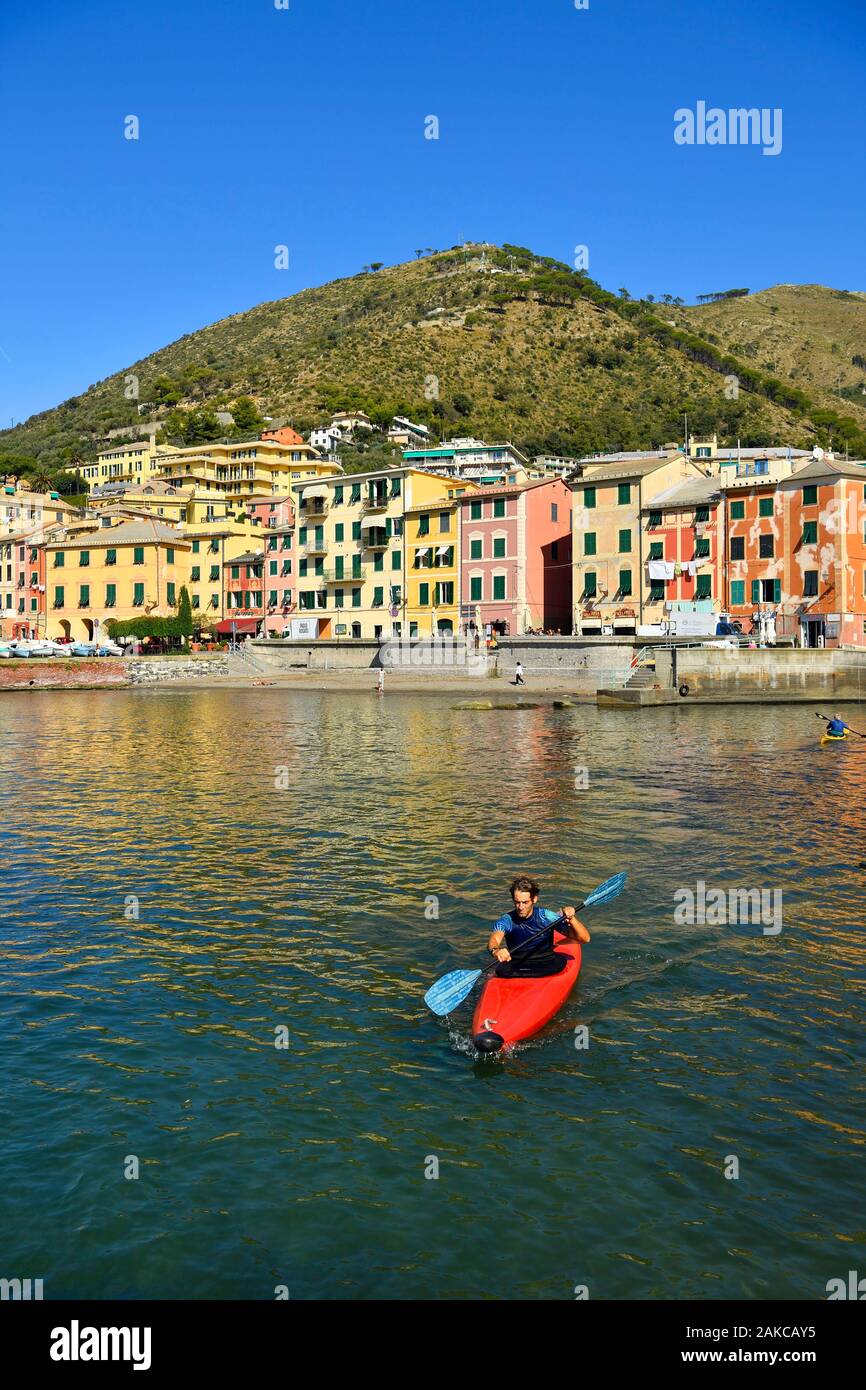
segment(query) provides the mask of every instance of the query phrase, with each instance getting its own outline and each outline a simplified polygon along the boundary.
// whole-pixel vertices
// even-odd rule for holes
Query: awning
[[[415,551],[416,559],[426,556],[430,553],[430,547],[424,547]]]
[[[222,620],[215,625],[213,630],[222,635],[231,635],[233,631],[237,634],[255,634],[259,625],[259,619],[251,618],[230,619]]]
[[[380,517],[374,517],[364,518],[360,524],[362,530],[378,529],[385,530],[385,521]]]
[[[437,556],[447,556],[451,547],[447,546],[440,546],[437,550]]]
[[[329,493],[329,488],[323,484],[317,484],[303,489],[302,498],[302,502],[311,499],[324,499],[328,497]]]

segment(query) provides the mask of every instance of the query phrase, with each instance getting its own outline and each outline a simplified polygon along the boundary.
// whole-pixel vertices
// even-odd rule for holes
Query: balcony
[[[299,515],[301,520],[326,516],[328,512],[330,503],[329,499],[313,499],[305,504],[302,498],[299,508]]]
[[[365,548],[372,549],[386,549],[389,543],[389,538],[384,528],[371,528],[363,532],[362,543]]]
[[[324,539],[308,541],[303,550],[303,556],[307,558],[324,554],[327,550],[327,545]]]
[[[387,509],[389,499],[387,495],[383,494],[372,498],[365,499],[362,506],[362,514],[381,512]]]

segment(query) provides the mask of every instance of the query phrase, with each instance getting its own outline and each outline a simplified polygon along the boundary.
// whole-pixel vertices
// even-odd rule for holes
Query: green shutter
[[[483,559],[483,542],[479,539],[475,539],[470,542],[470,559],[475,560]]]
[[[806,506],[817,504],[817,485],[813,486],[804,486],[803,493],[803,505]]]
[[[779,604],[781,601],[781,580],[777,578],[773,582],[774,585],[773,598],[774,603]]]
[[[337,523],[335,526],[335,542],[340,543],[344,541],[344,523]]]
[[[481,576],[471,577],[470,584],[470,597],[471,601],[476,602],[482,601],[482,590],[483,582]]]
[[[401,569],[402,559],[401,553],[398,549],[391,552],[391,567],[393,571],[398,571]]]
[[[597,588],[597,576],[596,572],[589,571],[585,571],[584,576],[584,593],[588,596],[595,596]]]
[[[63,607],[65,602],[63,586],[56,586],[54,590],[54,607],[59,608]]]
[[[106,584],[106,607],[114,607],[116,604],[116,584]]]
[[[631,570],[621,570],[619,573],[619,592],[622,597],[630,596],[632,592],[632,577]]]
[[[663,552],[664,542],[660,541],[655,541],[650,543],[648,559],[653,560],[659,560],[663,559]]]
[[[502,518],[506,516],[505,498],[498,498],[494,500],[494,507],[493,514],[494,518]]]
[[[419,585],[419,606],[429,606],[429,583],[424,582]]]
[[[743,500],[731,501],[730,508],[730,516],[731,520],[740,520],[744,519],[745,513],[745,504]]]
[[[343,579],[344,575],[344,556],[337,556],[335,559],[335,578],[339,579]]]
[[[745,603],[745,581],[741,580],[737,580],[731,582],[731,602],[732,606],[743,606]]]
[[[588,509],[592,509],[596,507],[596,488],[594,487],[586,487],[583,492],[583,500],[584,506]]]
[[[618,485],[618,505],[625,505],[629,504],[631,500],[631,484],[627,483],[622,483]]]
[[[493,541],[493,558],[504,558],[506,553],[506,541],[504,537],[495,537]]]
[[[472,501],[470,504],[470,518],[473,520],[480,520],[482,516],[482,503],[479,501]]]
[[[774,499],[771,497],[763,497],[759,499],[759,516],[764,517],[772,517],[774,513]]]
[[[712,576],[709,574],[701,574],[696,577],[697,578],[695,597],[699,599],[712,597]]]
[[[355,541],[360,540],[361,536],[361,527],[359,521],[352,522],[352,540]]]
[[[80,587],[79,607],[84,607],[89,606],[90,600],[90,586],[83,583]]]
[[[584,535],[584,556],[596,556],[596,533],[587,531]]]
[[[134,547],[134,565],[144,565],[144,547]]]
[[[755,579],[751,581],[751,599],[752,603],[759,603],[760,601],[761,590],[760,581]]]
[[[804,545],[817,543],[817,520],[807,521],[803,523],[803,532],[802,541]]]
[[[505,576],[501,575],[494,575],[493,580],[493,597],[494,601],[499,601],[504,600],[506,596],[505,591]]]
[[[632,545],[632,538],[630,529],[619,529],[618,545],[619,553],[622,554],[630,553]]]

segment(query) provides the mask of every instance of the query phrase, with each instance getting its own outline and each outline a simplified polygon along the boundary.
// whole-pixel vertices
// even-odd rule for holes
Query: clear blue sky
[[[48,407],[185,333],[256,304],[356,271],[366,262],[411,260],[416,247],[447,247],[462,239],[515,242],[570,262],[579,243],[590,247],[589,273],[610,289],[683,295],[792,281],[865,289],[866,5],[860,0],[597,0],[580,12],[571,0],[293,0],[288,11],[261,0],[42,0],[34,5],[3,4],[0,28],[4,212],[0,222],[0,425]],[[675,109],[707,105],[783,109],[783,152],[770,158],[754,146],[677,146],[673,139]],[[433,114],[441,121],[438,141],[424,139],[424,119]],[[277,243],[290,248],[290,270],[273,268]],[[141,119],[137,143],[122,136],[127,115]]]

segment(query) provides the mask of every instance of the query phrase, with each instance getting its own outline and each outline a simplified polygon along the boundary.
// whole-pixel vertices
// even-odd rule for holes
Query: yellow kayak
[[[840,735],[824,733],[821,737],[820,741],[822,745],[844,741],[850,737],[849,733],[847,730]]]

